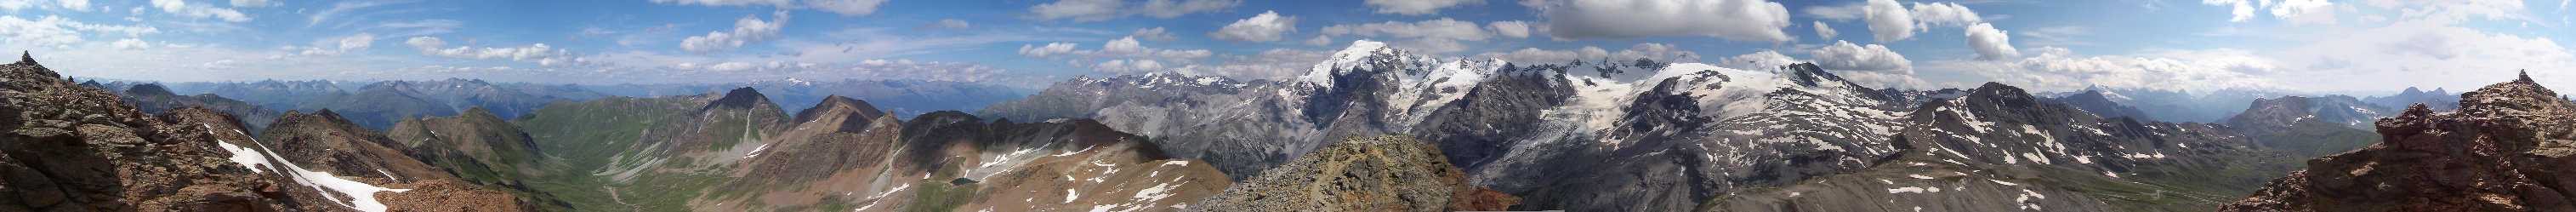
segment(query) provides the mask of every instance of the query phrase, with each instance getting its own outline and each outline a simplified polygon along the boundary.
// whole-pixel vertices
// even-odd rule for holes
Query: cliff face
[[[327,198],[312,196],[315,189],[297,186],[284,178],[263,177],[260,172],[225,160],[234,156],[220,147],[214,124],[237,128],[239,122],[203,109],[180,109],[172,117],[166,120],[146,115],[104,90],[77,86],[28,58],[17,63],[0,65],[0,115],[0,198],[0,211],[276,211],[280,210],[321,211],[336,209]],[[175,122],[204,124],[171,124]]]
[[[2576,210],[2576,198],[2568,194],[2576,185],[2576,168],[2576,135],[2576,106],[2526,77],[2514,81],[2487,86],[2464,94],[2457,111],[2437,113],[2426,105],[2414,105],[2396,117],[2379,120],[2375,125],[2385,141],[2359,150],[2312,160],[2306,170],[2274,181],[2250,197],[2222,208],[2222,211],[2557,211]]]

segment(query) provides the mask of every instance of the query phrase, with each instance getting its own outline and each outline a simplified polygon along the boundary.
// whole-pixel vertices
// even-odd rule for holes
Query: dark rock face
[[[1195,204],[1188,211],[1292,211],[1311,210],[1334,211],[1453,211],[1498,210],[1518,201],[1514,198],[1466,184],[1463,172],[1448,162],[1437,148],[1409,138],[1392,136],[1345,140],[1301,157],[1227,189],[1222,193]]]
[[[2491,85],[2462,95],[2458,111],[2438,113],[2426,105],[2414,105],[2396,117],[2380,120],[2376,124],[2385,141],[2360,150],[2311,160],[2306,170],[2274,181],[2250,197],[2222,208],[2222,211],[2557,211],[2576,210],[2576,200],[2566,193],[2573,180],[2565,175],[2576,163],[2567,156],[2576,154],[2576,123],[2576,105],[2525,77],[2513,81]]]
[[[0,197],[0,211],[268,211],[292,209],[302,204],[323,203],[316,201],[302,201],[286,195],[278,181],[262,178],[249,170],[224,160],[231,155],[218,148],[205,127],[173,125],[144,114],[105,91],[73,84],[24,56],[18,63],[0,66],[0,97],[5,97],[7,105],[0,105],[0,139]]]
[[[2359,129],[2367,129],[2369,121],[2393,115],[2386,113],[2394,110],[2364,103],[2349,96],[2335,96],[2313,97],[2289,96],[2267,99],[2257,99],[2243,112],[2226,120],[2229,125],[2242,128],[2250,134],[2267,134],[2289,130],[2304,122],[2318,122]]]
[[[707,109],[715,109],[719,108],[732,109],[747,109],[759,106],[775,106],[769,104],[768,99],[755,89],[748,87],[743,87],[728,91],[723,96],[707,106]]]

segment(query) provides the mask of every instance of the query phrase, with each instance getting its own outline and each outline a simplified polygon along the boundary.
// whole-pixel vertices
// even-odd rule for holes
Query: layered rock
[[[2221,211],[2553,211],[2576,210],[2576,198],[2569,198],[2567,185],[2576,181],[2562,175],[2576,162],[2566,156],[2576,155],[2576,151],[2576,109],[2576,105],[2533,81],[2527,75],[2513,81],[2491,85],[2463,94],[2457,111],[2437,112],[2425,105],[2413,105],[2395,117],[2379,120],[2376,125],[2384,141],[2356,151],[2311,160],[2307,169],[2274,181],[2253,195],[2226,207]]]
[[[1416,140],[1398,136],[1347,139],[1272,169],[1191,206],[1190,211],[1463,211],[1500,210],[1519,201],[1515,198],[1466,184],[1464,173],[1447,161],[1439,149]]]
[[[2105,119],[2067,105],[2049,103],[2011,86],[1990,83],[1954,99],[1928,102],[1913,111],[1892,143],[1900,152],[1877,159],[1867,169],[1801,181],[1796,185],[1725,195],[1701,207],[1705,210],[1936,211],[2017,211],[2202,210],[2222,202],[2200,200],[2237,194],[2232,189],[2253,185],[2291,167],[2280,153],[2252,147],[2248,139],[2223,126],[2191,123],[2142,122],[2125,118]]]

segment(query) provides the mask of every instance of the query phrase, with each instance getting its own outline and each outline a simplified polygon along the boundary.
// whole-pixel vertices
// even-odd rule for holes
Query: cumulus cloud
[[[1317,35],[1317,36],[1307,40],[1303,42],[1309,45],[1320,46],[1324,46],[1329,45],[1334,43],[1333,37],[1326,35]]]
[[[1856,45],[1847,41],[1838,41],[1834,44],[1820,47],[1811,51],[1812,59],[1822,68],[1835,70],[1889,72],[1912,74],[1912,61],[1880,44]]]
[[[86,33],[121,34],[130,37],[159,33],[158,28],[138,25],[110,25],[85,23],[49,15],[35,20],[24,19],[16,16],[0,16],[0,40],[8,44],[36,46],[61,46],[83,42]]]
[[[1168,32],[1164,27],[1154,27],[1152,28],[1140,28],[1130,33],[1129,36],[1151,41],[1172,41],[1177,39],[1177,37]]]
[[[2088,56],[2070,54],[2058,48],[2040,48],[2047,50],[2033,56],[2016,60],[1988,61],[1945,61],[1933,63],[1941,69],[1961,71],[1965,74],[1982,75],[1984,80],[2006,83],[2033,90],[2072,90],[2096,85],[2104,87],[2185,89],[2276,88],[2275,82],[2250,74],[2275,71],[2279,69],[2272,61],[2260,58],[2247,51],[2222,49],[2217,50],[2163,51],[2139,55]]]
[[[1059,0],[1059,1],[1032,6],[1029,10],[1034,17],[1047,20],[1068,19],[1079,22],[1103,21],[1128,16],[1144,16],[1158,18],[1171,18],[1188,14],[1219,11],[1241,5],[1241,0],[1148,0],[1133,3],[1123,0]]]
[[[1893,0],[1871,0],[1866,3],[1864,19],[1874,38],[1881,43],[1891,42],[1910,38],[1915,32],[1917,25],[1911,12]]]
[[[2253,19],[2258,15],[2257,10],[2268,9],[2270,15],[2295,23],[2320,23],[2331,24],[2334,20],[2332,16],[2330,7],[2333,3],[2323,0],[2266,0],[2259,2],[2252,0],[2201,0],[2204,5],[2221,6],[2229,8],[2230,22],[2245,22]]]
[[[1495,37],[1494,33],[1486,31],[1484,26],[1471,22],[1459,21],[1447,18],[1440,19],[1415,22],[1406,22],[1392,21],[1376,23],[1334,25],[1323,28],[1322,35],[1339,36],[1393,38],[1403,39],[1390,42],[1392,45],[1414,51],[1440,53],[1462,51],[1468,47],[1457,41],[1482,41]]]
[[[1457,6],[1468,5],[1482,4],[1484,0],[1365,0],[1364,4],[1375,9],[1375,12],[1381,14],[1426,15],[1437,14],[1440,9]]]
[[[736,21],[734,27],[728,31],[711,31],[704,35],[687,37],[680,44],[682,49],[692,52],[704,53],[728,50],[738,48],[746,44],[776,39],[789,18],[788,14],[784,11],[773,12],[773,20],[764,21],[754,16],[746,16]]]
[[[578,63],[588,59],[571,57],[568,51],[553,48],[547,44],[539,43],[516,47],[477,47],[462,45],[447,48],[448,43],[440,38],[422,36],[407,39],[404,43],[426,55],[455,58],[474,59],[503,59],[522,62],[532,62],[541,65],[548,66]]]
[[[267,0],[231,0],[230,2],[231,6],[236,7],[261,7],[270,6],[271,1]]]
[[[1516,63],[1541,64],[1565,63],[1577,60],[1600,62],[1604,60],[1625,62],[1640,59],[1647,59],[1663,62],[1700,62],[1700,56],[1695,52],[1675,48],[1673,45],[1657,43],[1642,43],[1615,52],[1592,46],[1570,49],[1552,50],[1533,48],[1527,48],[1506,52],[1498,52],[1481,54],[1477,57],[1497,58]]]
[[[1488,27],[1492,29],[1495,33],[1506,37],[1519,38],[1527,38],[1530,34],[1530,27],[1526,22],[1520,21],[1496,21],[1488,23]]]
[[[1852,5],[1813,7],[1806,10],[1807,13],[1829,20],[1850,20],[1857,19],[1862,20],[1876,42],[1885,43],[1903,40],[1935,27],[1962,27],[1984,22],[1983,18],[1972,10],[1959,4],[1946,2],[1901,4],[1893,0],[1871,0],[1866,2]]]
[[[1737,41],[1780,42],[1795,40],[1783,30],[1791,25],[1788,9],[1778,3],[1759,0],[1601,0],[1583,1],[1561,0],[1527,0],[1523,5],[1533,5],[1549,20],[1548,29],[1554,37],[1571,39],[1652,37],[1661,36],[1705,36]]]
[[[1966,28],[1967,44],[1979,55],[1979,59],[1993,60],[2015,58],[2020,54],[2009,41],[2010,38],[2006,31],[1993,28],[1991,24],[1979,23]]]
[[[1052,42],[1042,46],[1024,45],[1018,51],[1018,53],[1025,56],[1042,58],[1056,55],[1060,55],[1074,52],[1078,44],[1065,42]]]
[[[190,4],[182,0],[151,0],[150,2],[153,7],[176,16],[196,18],[210,18],[217,19],[229,22],[245,22],[251,20],[249,16],[239,11],[227,8],[220,8],[205,4]]]
[[[1838,31],[1835,30],[1825,23],[1821,21],[1817,21],[1813,23],[1813,27],[1821,39],[1833,39],[1839,35]]]
[[[1296,17],[1279,16],[1275,11],[1265,11],[1265,12],[1246,19],[1242,19],[1225,26],[1217,31],[1209,33],[1211,37],[1221,40],[1260,42],[1276,41],[1282,39],[1281,33],[1295,31]]]

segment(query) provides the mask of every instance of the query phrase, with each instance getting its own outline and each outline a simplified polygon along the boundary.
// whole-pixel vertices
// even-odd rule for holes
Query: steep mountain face
[[[1117,129],[1150,137],[1165,151],[1178,157],[1206,159],[1233,176],[1248,176],[1344,137],[1407,132],[1436,110],[1456,100],[1508,64],[1495,60],[1443,61],[1387,47],[1380,43],[1363,41],[1334,54],[1332,58],[1314,66],[1309,75],[1299,80],[1238,82],[1218,77],[1195,77],[1168,73],[1108,78],[1081,77],[1059,84],[1028,99],[997,104],[983,112],[1014,119],[1093,118]]]
[[[1439,60],[1359,41],[1296,80],[1237,82],[1220,78],[1157,74],[1108,78],[1076,78],[1025,100],[995,105],[984,113],[1026,117],[1091,117],[1117,128],[1147,136],[1177,157],[1209,160],[1235,177],[1246,177],[1348,136],[1406,133],[1437,146],[1468,173],[1470,183],[1529,198],[1515,209],[1620,210],[1680,210],[1737,187],[1791,183],[1804,178],[1867,167],[1874,157],[1895,150],[1884,142],[1904,116],[1904,102],[1953,93],[1876,90],[1853,84],[1812,65],[1793,65],[1774,70],[1739,70],[1692,63],[1597,63],[1589,65],[1519,65],[1496,60]]]
[[[1033,91],[988,83],[968,82],[905,80],[865,80],[847,79],[836,81],[810,81],[790,78],[786,79],[722,84],[648,84],[584,85],[579,88],[614,95],[644,97],[699,94],[743,87],[759,89],[790,111],[801,111],[832,96],[865,99],[900,118],[937,111],[952,110],[963,111],[979,109],[992,104],[1021,98]],[[1011,117],[1023,120],[1035,120],[1019,117]]]
[[[2424,91],[2414,87],[2409,87],[2399,93],[2391,96],[2368,97],[2363,99],[2364,102],[2386,108],[2404,108],[2419,104],[2425,105],[2437,112],[2444,112],[2456,110],[2459,106],[2460,97],[2442,88],[2437,88],[2431,91]]]
[[[1766,191],[1742,193],[1719,198],[1702,209],[1725,210],[1765,210],[1938,211],[2105,210],[2115,208],[2138,210],[2202,210],[2219,203],[2207,199],[2240,194],[2231,189],[2253,185],[2293,167],[2281,153],[2254,148],[2248,139],[2223,126],[2188,123],[2139,122],[2134,119],[2105,119],[2070,106],[2048,103],[2017,88],[1990,83],[1959,98],[1930,102],[1914,110],[1893,144],[1899,151],[1866,169]]]
[[[528,134],[488,111],[480,108],[471,108],[458,116],[450,117],[426,117],[404,120],[385,132],[387,138],[403,145],[391,147],[401,150],[408,155],[453,174],[470,183],[525,188],[520,179],[541,175],[549,171],[541,166],[543,154]]]
[[[2124,99],[2129,98],[2124,96],[2114,96],[2118,94],[2096,89],[2087,90],[2058,98],[2049,99],[2054,103],[2063,104],[2087,111],[2101,117],[2110,118],[2126,117],[2150,121],[2156,121],[2155,117],[2148,116],[2146,112],[2136,108],[2118,103],[2117,99]]]
[[[277,156],[318,171],[349,174],[376,174],[367,177],[381,177],[397,182],[450,179],[455,177],[435,167],[404,154],[404,145],[380,134],[358,126],[330,110],[324,110],[309,114],[292,111],[279,118],[278,123],[260,134],[260,141],[273,144],[264,147],[275,150]]]
[[[327,172],[305,170],[261,146],[258,140],[239,130],[241,122],[219,112],[193,107],[174,109],[157,118],[143,113],[104,90],[75,86],[26,56],[19,62],[0,66],[0,94],[8,105],[0,108],[0,129],[8,129],[0,138],[0,170],[0,197],[0,211],[382,211],[389,207],[423,211],[513,211],[524,207],[512,203],[507,194],[492,196],[475,189],[434,182],[399,184],[372,178],[339,178]]]
[[[865,101],[832,95],[790,118],[755,88],[743,88],[716,95],[640,98],[615,97],[550,106],[520,121],[550,158],[560,158],[560,170],[583,170],[537,177],[531,188],[561,195],[574,208],[621,210],[879,211],[1026,210],[1049,208],[1094,208],[1108,210],[1176,210],[1231,183],[1211,165],[1200,161],[1172,159],[1144,139],[1089,120],[1053,120],[1030,123],[985,120],[958,112],[934,112],[905,121]]]
[[[2385,141],[2359,150],[2311,160],[2307,169],[2276,180],[2251,196],[2226,207],[2221,211],[2553,211],[2576,210],[2576,200],[2564,194],[2569,181],[2561,175],[2573,163],[2565,157],[2576,151],[2570,144],[2576,142],[2576,122],[2576,105],[2525,76],[2513,81],[2491,85],[2463,94],[2457,111],[2436,113],[2427,105],[2413,105],[2396,117],[2380,120],[2376,124]]]
[[[2355,125],[2387,116],[2383,111],[2393,111],[2374,105],[2363,104],[2346,96],[2306,97],[2289,96],[2273,99],[2261,99],[2254,102],[2243,112],[2227,120],[2227,124],[2251,136],[2255,136],[2256,145],[2264,148],[2289,151],[2299,158],[2310,158],[2348,151],[2377,142],[2377,134],[2371,132],[2367,125]]]
[[[2228,119],[2226,123],[2256,134],[2284,131],[2293,128],[2296,124],[2313,120],[2358,129],[2368,129],[2370,121],[2393,115],[2385,113],[2394,110],[2365,103],[2349,96],[2334,95],[2319,97],[2286,96],[2268,99],[2257,99],[2243,112]]]
[[[1339,142],[1273,169],[1197,203],[1190,211],[1292,211],[1311,210],[1334,211],[1483,211],[1500,210],[1515,203],[1517,199],[1468,184],[1462,171],[1448,163],[1440,150],[1422,142],[1399,136],[1356,138]]]
[[[214,94],[203,94],[183,96],[173,93],[168,89],[158,84],[147,84],[132,85],[118,96],[127,103],[133,105],[144,112],[153,114],[166,113],[173,109],[185,107],[193,107],[204,108],[243,118],[244,124],[254,130],[262,129],[274,122],[281,113],[246,102],[230,99]]]

